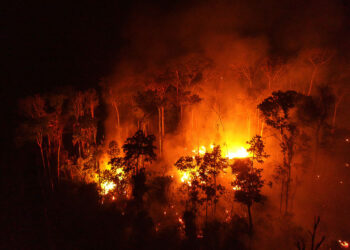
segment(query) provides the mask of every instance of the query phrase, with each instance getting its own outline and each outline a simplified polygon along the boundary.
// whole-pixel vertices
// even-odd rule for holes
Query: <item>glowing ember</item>
[[[242,147],[235,152],[227,152],[229,153],[225,156],[230,159],[237,158],[245,158],[249,156],[249,154],[245,148],[243,147]]]
[[[178,219],[178,220],[180,224],[184,224],[183,220],[180,216]]]
[[[238,191],[236,190],[241,190],[241,187],[237,185],[233,187],[233,190]]]
[[[102,191],[101,193],[104,195],[108,194],[108,193],[116,187],[116,184],[113,182],[109,181],[105,181],[101,183],[101,187]]]
[[[350,247],[349,246],[349,243],[346,241],[338,240],[339,243],[341,247],[346,248]]]

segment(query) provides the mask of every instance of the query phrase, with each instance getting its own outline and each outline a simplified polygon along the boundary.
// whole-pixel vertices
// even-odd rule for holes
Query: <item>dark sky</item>
[[[168,32],[168,27],[162,28],[163,22],[172,14],[172,21],[167,24],[177,23],[177,13],[204,4],[200,1],[183,2],[179,1],[108,1],[23,1],[9,1],[3,9],[2,15],[5,25],[4,30],[1,34],[1,39],[4,44],[3,71],[5,76],[1,87],[11,91],[13,96],[21,96],[52,89],[52,86],[69,84],[81,86],[95,86],[100,78],[111,72],[118,59],[122,48],[128,48],[130,41],[124,37],[126,27],[130,27],[137,33],[143,29],[142,16],[146,16],[145,20],[153,18],[152,25],[161,27],[159,33]],[[236,3],[240,10],[232,15],[240,15],[239,19],[244,23],[237,26],[244,27],[244,32],[257,32],[260,28],[273,40],[275,49],[283,42],[281,32],[292,33],[293,26],[296,33],[292,39],[287,40],[298,40],[298,31],[309,24],[303,20],[312,20],[315,24],[313,28],[323,30],[322,26],[316,27],[318,21],[326,27],[339,24],[333,22],[334,17],[330,16],[328,21],[327,15],[348,15],[350,1],[346,0],[325,1],[319,0],[312,8],[303,1],[266,1],[265,5],[258,1],[242,1],[250,3],[241,4],[237,1],[227,1]],[[334,40],[342,41],[339,36],[344,35],[344,28],[334,30],[335,34],[326,34]],[[333,1],[337,9],[343,4],[344,10],[339,11],[327,6]],[[141,39],[146,35],[128,34],[130,38]],[[145,33],[154,32],[146,24]],[[343,20],[341,16],[340,21],[345,27],[348,19]],[[141,22],[137,23],[135,31],[134,21],[140,17]],[[186,24],[181,24],[180,29],[186,28]],[[216,18],[215,12],[212,16],[214,23]]]
[[[14,86],[22,88],[21,93],[28,94],[52,88],[52,85],[70,84],[77,85],[93,85],[103,75],[107,73],[123,41],[118,35],[118,30],[123,24],[123,13],[127,13],[129,6],[113,1],[107,2],[101,1],[80,3],[63,1],[50,2],[30,1],[17,1],[10,4],[5,11],[6,24],[2,39],[5,43],[5,69],[6,85],[11,85],[12,91]]]

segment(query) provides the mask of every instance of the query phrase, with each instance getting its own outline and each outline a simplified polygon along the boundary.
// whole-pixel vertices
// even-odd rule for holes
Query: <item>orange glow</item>
[[[350,247],[349,246],[349,243],[346,241],[338,240],[338,241],[341,246],[341,247],[346,248]]]

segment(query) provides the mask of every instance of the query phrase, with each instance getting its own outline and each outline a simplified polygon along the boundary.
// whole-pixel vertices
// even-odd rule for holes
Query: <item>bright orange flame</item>
[[[244,158],[249,157],[249,153],[247,151],[244,147],[240,147],[237,151],[233,151],[235,152],[229,151],[226,156],[226,157],[230,159],[239,158]]]

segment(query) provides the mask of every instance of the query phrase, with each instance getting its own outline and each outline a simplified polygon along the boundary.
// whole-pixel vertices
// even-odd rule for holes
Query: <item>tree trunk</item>
[[[161,110],[159,106],[158,108],[158,121],[159,137],[159,154],[161,157],[162,153],[162,130],[161,115]]]
[[[316,75],[318,68],[316,67],[314,67],[312,75],[310,82],[309,89],[307,95],[308,96],[310,96],[312,90],[314,79]]]
[[[60,175],[60,153],[61,143],[59,140],[58,144],[58,148],[57,159],[57,181],[59,181]]]
[[[115,105],[115,107],[117,118],[117,124],[119,130],[120,127],[120,119],[119,110],[117,105]]]
[[[164,107],[161,107],[161,111],[162,123],[162,134],[163,138],[165,134],[165,126],[164,119],[165,121],[164,112]]]
[[[336,120],[337,111],[338,107],[342,100],[343,96],[344,95],[341,95],[336,102],[334,106],[334,112],[332,120],[332,128],[333,132],[334,132]]]
[[[42,145],[39,145],[41,154],[42,162],[44,170],[45,172],[46,170],[46,164],[45,163],[43,150]]]

